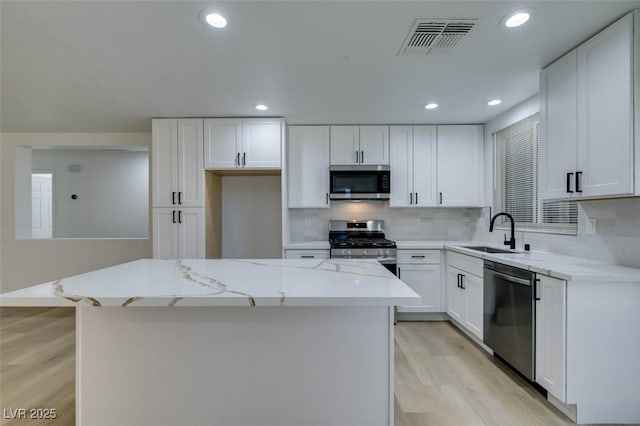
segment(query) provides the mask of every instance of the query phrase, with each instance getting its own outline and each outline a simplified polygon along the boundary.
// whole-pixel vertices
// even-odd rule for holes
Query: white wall
[[[222,176],[222,258],[281,258],[282,253],[281,208],[281,181],[280,176]]]
[[[640,268],[640,198],[630,198],[628,199],[587,201],[579,203],[578,216],[578,235],[574,236],[527,232],[516,232],[517,247],[521,249],[524,243],[530,243],[532,249],[579,257]],[[486,192],[490,203],[493,195],[493,133],[530,115],[539,111],[538,97],[534,96],[485,124],[485,165],[488,177],[485,181]],[[503,231],[489,233],[489,209],[483,209],[474,235],[474,239],[500,244],[503,240]],[[585,234],[586,224],[588,219],[596,219],[596,235]]]
[[[32,150],[32,170],[54,172],[54,192],[53,196],[54,214],[53,237],[58,238],[147,238],[149,226],[148,222],[149,190],[149,152],[78,150]],[[73,172],[68,170],[68,165],[80,165],[81,171]],[[77,195],[77,199],[71,199],[72,194]]]
[[[87,239],[17,240],[15,236],[15,148],[22,146],[140,146],[151,148],[151,133],[99,134],[56,134],[34,133],[1,133],[0,138],[0,196],[2,200],[0,220],[0,288],[3,292],[57,279],[141,258],[152,258],[152,248],[150,239]]]

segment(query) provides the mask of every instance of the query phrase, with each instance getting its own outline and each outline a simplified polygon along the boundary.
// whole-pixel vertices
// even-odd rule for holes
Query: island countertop
[[[142,259],[7,293],[0,295],[0,306],[100,306],[107,307],[166,306],[384,306],[420,304],[420,297],[400,280],[375,261],[340,259],[323,260],[315,259],[262,259],[184,260]]]

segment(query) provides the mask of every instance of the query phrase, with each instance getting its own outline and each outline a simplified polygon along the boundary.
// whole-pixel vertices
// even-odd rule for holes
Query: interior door
[[[52,224],[53,220],[52,216],[53,212],[52,207],[52,195],[53,175],[50,173],[34,173],[32,176],[32,238],[36,239],[43,238],[52,238]]]

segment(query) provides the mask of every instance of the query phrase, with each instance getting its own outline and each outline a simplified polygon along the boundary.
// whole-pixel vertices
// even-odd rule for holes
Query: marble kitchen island
[[[0,295],[0,306],[76,306],[76,419],[78,425],[347,425],[393,425],[393,305],[419,304],[419,296],[375,261],[293,259],[281,260],[174,260],[144,259]]]

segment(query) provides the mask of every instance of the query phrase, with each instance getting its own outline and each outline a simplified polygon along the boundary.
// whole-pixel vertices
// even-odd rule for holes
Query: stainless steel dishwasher
[[[530,380],[535,381],[535,274],[529,271],[490,261],[484,261],[484,343],[488,346],[500,357]]]

